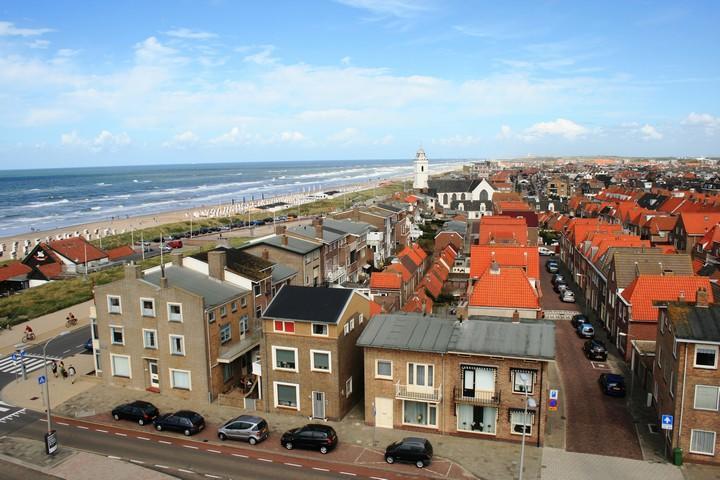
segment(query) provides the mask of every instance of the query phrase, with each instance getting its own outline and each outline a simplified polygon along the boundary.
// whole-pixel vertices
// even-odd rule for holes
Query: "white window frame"
[[[111,342],[109,342],[113,345],[125,345],[125,341],[124,328],[123,326],[115,325],[109,325],[110,331],[110,338]],[[122,336],[122,342],[115,342],[114,337],[115,330],[119,330]]]
[[[182,303],[168,302],[167,305],[167,309],[168,321],[173,322],[183,322]],[[180,314],[175,314],[171,312],[171,307],[174,307],[172,306],[177,306],[180,310]],[[179,317],[174,317],[174,315],[179,315]]]
[[[220,308],[220,314],[221,318],[227,316],[227,305],[222,305]]]
[[[272,354],[272,364],[273,370],[285,371],[299,373],[299,360],[298,349],[294,347],[276,346],[271,346]],[[277,365],[277,356],[276,354],[277,350],[288,350],[294,352],[295,360],[295,368],[279,367]]]
[[[412,362],[407,362],[407,384],[412,385],[418,387],[430,388],[434,388],[434,372],[435,374],[434,364],[424,364]],[[417,384],[417,374],[419,366],[425,367],[425,384]],[[413,382],[410,382],[410,373],[411,367],[413,372],[412,377]],[[428,375],[429,367],[432,367],[432,376]]]
[[[192,391],[192,377],[191,379],[192,372],[189,370],[185,370],[179,369],[169,368],[169,373],[171,388],[181,390]],[[174,381],[173,372],[187,373],[188,379],[188,388],[178,387],[176,386]]]
[[[109,295],[108,293],[107,298],[107,302],[108,312],[111,314],[122,314],[122,300],[121,296],[117,295]],[[117,310],[113,310],[113,308],[111,304],[111,299],[117,299],[118,303]]]
[[[349,323],[346,322],[343,327],[344,335],[348,335],[350,330],[349,329]]]
[[[169,334],[170,349],[170,354],[174,356],[185,356],[186,354],[184,335],[173,334]],[[177,354],[174,349],[175,347],[174,339],[179,338],[181,342],[181,351]]]
[[[132,378],[132,369],[131,356],[127,355],[110,354],[110,360],[111,372],[112,376],[123,378]],[[128,365],[128,376],[122,375],[117,375],[115,371],[115,366],[113,360],[114,357],[118,357],[127,359]]]
[[[219,339],[221,344],[224,344],[232,340],[232,327],[231,323],[225,323],[227,324],[220,325],[219,328]],[[223,340],[223,330],[227,330],[229,332],[227,338]]]
[[[143,344],[144,348],[149,349],[158,349],[158,339],[157,330],[155,329],[142,329],[143,339]],[[148,345],[147,341],[146,332],[152,332],[153,334],[154,341],[154,345]]]
[[[718,411],[720,408],[720,387],[715,385],[704,385],[698,384],[700,385],[695,385],[693,401],[693,408],[697,410],[712,411]],[[715,408],[706,408],[698,407],[696,404],[697,395],[698,387],[703,388],[713,388],[717,391],[716,400],[716,404]]]
[[[349,327],[350,331],[353,331],[355,327],[355,322],[354,318],[351,318],[349,321]]]
[[[237,302],[236,301],[232,301],[234,302],[231,302],[231,311],[232,313],[236,312],[238,308],[237,306]]]
[[[403,400],[402,405],[401,420],[403,425],[409,425],[422,428],[437,429],[438,427],[438,421],[439,411],[438,404],[433,402],[426,402],[419,400]],[[431,408],[435,408],[435,424],[425,423],[427,424],[413,423],[409,423],[405,422],[405,407],[407,401],[412,401],[416,403],[426,403],[426,412],[428,421],[430,417],[429,413]]]
[[[346,381],[345,386],[345,395],[348,399],[353,392],[353,380],[351,375]]]
[[[299,384],[286,382],[282,382],[275,381],[273,384],[273,399],[275,408],[294,409],[300,412],[301,402],[300,388]],[[277,385],[289,386],[294,387],[296,391],[296,401],[297,405],[293,407],[294,406],[280,405],[278,402],[278,392]]]
[[[514,412],[511,409],[509,421],[510,425],[510,433],[513,435],[523,436],[523,432],[516,432],[514,428],[515,425],[522,425],[518,423],[513,423],[513,413],[518,413],[520,413],[524,415],[524,411],[518,409]],[[533,429],[535,421],[535,412],[529,409],[527,413],[531,420],[528,426],[526,422],[525,427],[529,427],[529,431],[525,432],[525,436],[529,437],[533,435]]]
[[[689,452],[695,454],[710,456],[715,456],[715,445],[717,441],[717,433],[713,431],[704,430],[696,429],[691,429],[691,435],[689,447]],[[713,433],[713,439],[712,446],[713,444],[713,449],[711,453],[698,451],[694,451],[692,448],[693,442],[693,436],[696,431],[706,433]]]
[[[208,323],[212,323],[216,321],[216,317],[215,312],[214,310],[209,310],[207,314],[208,316]]]
[[[312,323],[311,326],[311,334],[314,336],[320,336],[325,337],[329,336],[329,329],[328,324],[324,323]],[[315,327],[318,326],[324,327],[324,332],[326,333],[315,333]]]
[[[314,371],[324,373],[332,373],[332,351],[318,350],[310,349],[310,357],[311,371]],[[328,369],[317,368],[315,367],[314,354],[327,354],[328,358]]]
[[[241,307],[246,307],[247,305],[247,296],[242,296],[240,302]]]
[[[139,301],[140,305],[140,312],[142,317],[149,317],[154,318],[157,314],[155,299],[146,297],[140,297]],[[151,302],[152,306],[152,314],[146,314],[146,310],[149,310],[144,307],[144,302]]]
[[[362,325],[364,320],[364,316],[363,313],[359,313],[358,317],[359,325]]]
[[[380,379],[392,380],[393,378],[393,362],[390,360],[380,359],[376,359],[375,364],[375,378]],[[379,372],[378,366],[380,362],[384,362],[389,364],[390,366],[390,375],[381,375]]]
[[[537,372],[523,369],[515,368],[511,368],[512,380],[512,392],[518,394],[525,394],[525,392],[521,390],[516,390],[516,383],[519,385],[525,385],[521,382],[519,382],[519,373],[529,373],[531,376],[531,380],[529,384],[529,388],[528,395],[534,395],[534,386],[536,382],[537,376]]]
[[[244,316],[240,317],[239,322],[238,321],[240,335],[241,337],[249,332],[249,317],[246,315],[242,315]]]
[[[693,363],[695,368],[706,369],[717,369],[718,363],[718,345],[699,344],[695,344],[695,349]],[[714,365],[710,366],[698,365],[697,362],[697,356],[699,347],[700,348],[713,349],[715,353]]]

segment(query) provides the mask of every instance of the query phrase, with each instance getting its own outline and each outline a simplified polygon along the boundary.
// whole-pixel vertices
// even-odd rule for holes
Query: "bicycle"
[[[35,340],[36,337],[34,333],[25,333],[22,338],[22,342],[25,343]]]
[[[66,320],[66,328],[68,328],[76,325],[78,321],[76,317],[71,317]]]

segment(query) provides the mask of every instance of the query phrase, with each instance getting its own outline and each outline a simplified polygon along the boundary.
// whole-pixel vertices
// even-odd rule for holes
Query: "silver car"
[[[252,446],[267,438],[269,433],[268,425],[265,419],[257,416],[246,415],[242,415],[228,421],[218,429],[218,436],[220,440],[234,439],[237,440],[247,440]]]

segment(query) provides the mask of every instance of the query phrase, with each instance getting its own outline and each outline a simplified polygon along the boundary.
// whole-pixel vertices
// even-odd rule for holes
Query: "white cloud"
[[[155,64],[177,64],[186,63],[187,59],[178,55],[178,50],[162,44],[156,37],[152,36],[139,43],[135,44],[135,55],[137,63],[150,65]]]
[[[659,140],[663,138],[663,135],[659,132],[652,125],[646,124],[640,128],[640,132],[642,136],[643,140]]]
[[[176,135],[170,140],[162,144],[163,147],[168,148],[173,148],[184,149],[192,146],[198,143],[199,138],[196,134],[189,130],[184,132],[183,132]]]
[[[236,127],[238,126],[232,128],[227,132],[210,140],[210,143],[214,145],[236,145],[256,143],[260,141],[260,136],[256,134],[251,134],[246,131],[245,127]]]
[[[512,138],[513,134],[511,127],[507,125],[502,125],[500,129],[500,131],[496,137],[496,138],[501,139],[508,139]]]
[[[54,30],[46,28],[38,28],[34,29],[30,28],[19,28],[14,25],[14,23],[5,21],[0,21],[0,37],[5,36],[17,36],[24,37],[37,36],[54,31]]]
[[[277,59],[272,56],[272,54],[275,49],[274,45],[264,45],[259,47],[260,51],[250,55],[244,57],[243,61],[248,62],[255,63],[259,65],[271,65],[276,63]]]
[[[61,144],[65,146],[86,148],[93,152],[98,152],[107,150],[114,151],[121,147],[129,145],[131,140],[127,133],[123,132],[118,134],[113,134],[107,130],[103,130],[94,139],[87,139],[79,136],[75,130],[61,135]]]
[[[446,146],[465,146],[476,145],[480,143],[481,139],[477,137],[469,135],[457,135],[449,137],[437,139],[433,139],[432,142],[434,144]]]
[[[699,113],[691,112],[682,122],[683,125],[687,125],[693,127],[702,127],[707,135],[712,135],[720,131],[720,118],[707,113]]]
[[[351,57],[349,56],[344,56],[340,61],[342,65],[347,66],[349,66],[351,63]]]
[[[559,136],[571,140],[584,136],[590,131],[586,128],[570,120],[560,118],[553,121],[537,123],[526,129],[521,136],[525,140],[532,140],[547,136]]]
[[[429,10],[430,8],[426,2],[419,0],[336,0],[337,2],[350,7],[366,10],[378,16],[393,16],[403,18],[410,17]]]
[[[47,40],[41,39],[36,39],[26,44],[29,47],[35,49],[43,49],[47,48],[50,44],[51,42]]]
[[[178,28],[163,32],[166,35],[171,37],[184,39],[191,40],[206,40],[218,37],[218,35],[214,33],[202,31],[196,31],[186,28]]]
[[[388,145],[392,144],[395,140],[394,136],[389,134],[388,134],[373,142],[374,145]]]
[[[297,142],[305,140],[305,136],[301,132],[295,131],[285,131],[280,134],[280,141],[285,142]]]

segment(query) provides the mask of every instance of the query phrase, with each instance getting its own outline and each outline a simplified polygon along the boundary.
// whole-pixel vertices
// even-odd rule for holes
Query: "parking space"
[[[575,311],[579,312],[580,310],[577,304],[562,302],[559,298],[558,294],[553,290],[553,286],[551,281],[552,275],[546,270],[546,262],[551,259],[557,260],[558,256],[540,256],[540,286],[542,293],[542,297],[540,302],[543,310],[562,310]]]

